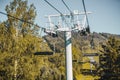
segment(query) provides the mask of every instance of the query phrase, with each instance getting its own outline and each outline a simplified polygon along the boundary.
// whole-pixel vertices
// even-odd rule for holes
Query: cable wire
[[[70,12],[71,14],[72,12],[65,2],[66,1],[62,0],[63,3]]]
[[[82,0],[83,6],[85,12],[87,23],[89,25],[88,17],[87,14],[85,5],[84,0]]]
[[[45,29],[45,28],[38,26],[32,23],[19,18],[13,16],[6,13],[0,11],[1,14],[11,17],[20,21],[33,25],[38,27],[41,28]]]
[[[69,11],[71,16],[71,22],[75,21],[74,20],[74,17],[73,13],[69,7],[67,5],[64,0],[62,0],[63,3]]]
[[[89,22],[86,10],[85,4],[84,0],[82,0],[83,6],[84,9],[87,22],[87,26],[86,30],[89,34],[90,33]]]
[[[56,8],[49,2],[47,0],[43,0],[54,9],[59,13],[61,14],[59,15],[61,15],[63,22],[64,20],[68,27],[68,24],[65,18],[63,13],[61,12]]]
[[[62,12],[61,12],[56,8],[49,2],[47,0],[43,0],[48,4],[59,13],[62,15],[63,15]]]

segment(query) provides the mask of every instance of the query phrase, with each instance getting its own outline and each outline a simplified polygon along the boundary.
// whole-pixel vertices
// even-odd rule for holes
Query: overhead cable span
[[[63,15],[62,12],[61,12],[56,8],[49,2],[47,0],[43,0],[48,4],[59,13],[62,15]]]
[[[82,0],[84,10],[86,18],[87,24],[86,32],[87,30],[88,32],[89,34],[90,32],[89,22],[86,10],[85,4],[84,0]]]
[[[74,16],[72,11],[71,10],[65,2],[66,1],[62,0],[63,3],[69,11],[71,16],[71,21],[75,20],[74,19]]]
[[[85,12],[87,23],[89,25],[88,17],[87,14],[85,5],[84,0],[82,0],[83,6]]]
[[[72,12],[65,2],[66,1],[62,0],[63,3],[70,12],[71,14]]]
[[[49,2],[47,0],[43,0],[54,9],[61,15],[62,19],[62,21],[63,19],[68,26],[68,23],[67,23],[63,13],[61,12]]]
[[[38,26],[32,23],[19,18],[13,16],[6,13],[0,11],[1,14],[5,15],[18,20],[32,25],[36,26],[40,28],[45,29],[45,28]]]

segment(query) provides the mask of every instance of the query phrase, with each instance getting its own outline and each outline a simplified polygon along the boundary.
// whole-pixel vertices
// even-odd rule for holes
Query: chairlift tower
[[[75,10],[71,16],[71,14],[67,14],[59,15],[61,14],[51,15],[50,15],[44,17],[48,18],[49,28],[45,29],[45,32],[49,34],[54,37],[58,36],[57,32],[64,32],[65,40],[65,56],[66,72],[66,77],[67,79],[65,80],[73,80],[73,76],[72,65],[72,47],[71,36],[71,32],[73,31],[77,31],[86,30],[86,18],[85,12],[79,12],[78,13],[78,9],[76,12]],[[58,18],[61,17],[61,22],[62,22],[61,24],[58,20],[58,24],[54,24],[52,21],[52,17],[53,19],[54,17]],[[84,15],[83,19],[80,23],[80,20],[77,18],[81,15]],[[77,16],[75,20],[75,18],[73,19],[72,20],[72,16]],[[90,12],[86,12],[88,14],[92,13]],[[56,19],[55,21],[57,21]]]

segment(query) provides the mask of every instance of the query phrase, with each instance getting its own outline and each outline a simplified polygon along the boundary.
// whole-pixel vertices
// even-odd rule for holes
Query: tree
[[[11,80],[15,79],[20,80],[18,79],[23,80],[23,79],[26,80],[35,79],[36,76],[39,75],[39,68],[35,68],[36,66],[34,62],[35,61],[37,62],[38,61],[35,57],[35,60],[34,57],[33,55],[35,51],[40,51],[41,49],[39,48],[41,43],[43,40],[40,38],[36,37],[35,32],[36,34],[36,26],[34,26],[31,24],[28,23],[34,23],[34,21],[36,14],[34,5],[32,4],[29,6],[27,6],[27,1],[18,0],[14,0],[14,1],[10,3],[10,4],[6,6],[6,11],[8,15],[8,20],[1,23],[0,24],[0,59],[0,79],[2,80],[6,80],[10,79]],[[22,20],[20,20],[16,19],[18,18]],[[14,17],[11,17],[12,16]]]
[[[118,40],[114,37],[110,37],[107,43],[105,44],[107,45],[102,45],[103,51],[103,53],[100,57],[100,64],[102,69],[101,72],[102,72],[101,76],[101,80],[114,80],[112,79],[116,80],[119,80],[120,79],[119,74],[120,76],[120,66],[119,68],[120,64],[118,62],[120,61],[119,56],[120,58],[120,41]]]
[[[63,63],[64,63],[62,59],[64,58],[59,55],[58,54],[56,58],[55,54],[53,57],[47,56],[48,57],[42,56],[35,56],[34,54],[35,52],[44,51],[51,51],[46,42],[44,42],[42,38],[37,36],[36,34],[38,30],[38,27],[36,26],[32,26],[31,22],[32,23],[34,23],[34,21],[36,14],[34,5],[27,6],[27,1],[17,0],[15,0],[5,7],[8,15],[8,20],[3,22],[4,23],[0,23],[0,80],[40,80],[56,80],[60,79],[60,78],[64,80],[65,78]],[[55,63],[50,62],[48,59],[51,58],[53,59],[55,56]],[[21,20],[19,20],[15,18],[19,18]],[[60,75],[60,70],[61,72],[61,78]],[[10,16],[14,16],[14,18],[12,17]],[[58,57],[60,58],[57,58]]]
[[[31,24],[28,23],[34,23],[34,20],[36,15],[35,8],[33,4],[31,4],[29,8],[27,5],[27,1],[25,0],[26,1],[18,0],[14,0],[14,1],[10,3],[11,4],[6,6],[6,11],[8,15],[11,15],[11,16],[9,16],[8,16],[8,20],[7,21],[8,27],[13,28],[13,27],[17,29],[19,32],[20,33],[24,35],[25,34],[30,34],[32,32],[36,32],[34,31],[36,27],[37,26],[34,26]],[[17,18],[21,19],[21,21],[16,19]],[[10,17],[12,16],[14,16],[16,18]],[[24,22],[21,22],[22,21]]]

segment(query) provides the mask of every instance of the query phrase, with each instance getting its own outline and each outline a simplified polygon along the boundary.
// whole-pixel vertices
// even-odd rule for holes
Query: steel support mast
[[[73,76],[72,65],[72,49],[71,36],[71,31],[65,31],[65,57],[66,61],[65,59],[66,67],[66,77],[67,79],[65,80],[73,80]]]
[[[72,47],[71,36],[71,32],[74,31],[80,31],[84,33],[87,31],[90,32],[86,29],[88,28],[84,26],[86,26],[86,15],[91,13],[92,12],[88,12],[84,11],[86,12],[82,12],[76,11],[72,12],[69,8],[64,1],[65,0],[62,0],[62,1],[67,8],[70,12],[69,14],[65,14],[61,13],[58,9],[53,6],[49,1],[45,0],[44,1],[48,4],[60,14],[52,15],[44,16],[48,18],[50,26],[49,25],[49,29],[47,29],[44,31],[54,37],[58,36],[59,35],[55,32],[64,32],[65,40],[65,55],[66,71],[66,80],[73,80],[73,76],[72,63]],[[61,25],[57,24],[53,24],[52,19],[50,18],[55,17],[57,18],[61,17],[61,21],[62,21]],[[84,15],[84,20],[81,22],[79,21],[78,16],[80,15]],[[77,17],[77,19],[74,18]],[[58,23],[60,23],[59,21]],[[65,24],[62,24],[63,23]]]
[[[45,30],[46,33],[58,36],[57,33],[54,32],[64,32],[65,40],[64,38],[65,42],[65,57],[66,71],[66,80],[73,80],[73,76],[72,63],[72,46],[71,37],[72,37],[71,33],[72,31],[76,31],[76,30],[80,31],[84,29],[85,31],[86,27],[85,26],[86,22],[86,18],[85,17],[87,16],[84,16],[83,23],[81,23],[83,25],[80,25],[80,23],[73,24],[73,25],[77,25],[73,28],[71,28],[71,27],[67,25],[65,26],[61,25],[60,28],[55,29],[55,25],[54,24],[52,25],[51,26],[52,22],[50,18],[55,17],[60,17],[60,15],[49,15],[44,17],[48,18],[50,26],[50,28]],[[85,13],[83,12],[79,13],[80,12],[77,13],[72,14],[77,16],[78,15],[85,15]],[[63,16],[67,16],[66,15],[70,16],[70,14],[63,14]],[[87,12],[87,14],[90,14],[92,12]],[[64,20],[63,22],[65,23]]]

